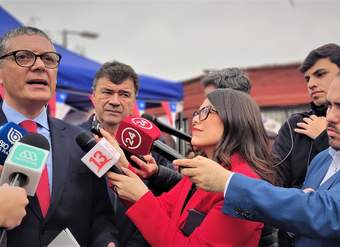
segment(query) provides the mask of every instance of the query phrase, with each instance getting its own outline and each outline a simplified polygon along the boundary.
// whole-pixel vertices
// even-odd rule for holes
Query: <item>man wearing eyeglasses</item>
[[[0,81],[4,89],[3,100],[0,110],[0,125],[10,121],[19,124],[26,122],[26,129],[32,132],[36,131],[46,137],[50,143],[51,149],[46,165],[47,169],[43,171],[35,196],[30,198],[26,216],[22,221],[21,225],[7,232],[8,246],[46,246],[64,229],[68,228],[81,246],[114,246],[116,230],[112,223],[112,214],[107,194],[105,180],[97,178],[80,160],[84,153],[75,142],[75,138],[82,130],[76,127],[47,115],[46,105],[56,89],[57,68],[62,57],[56,52],[50,39],[45,33],[38,29],[30,27],[22,27],[9,31],[0,41]],[[27,126],[28,121],[31,127]]]

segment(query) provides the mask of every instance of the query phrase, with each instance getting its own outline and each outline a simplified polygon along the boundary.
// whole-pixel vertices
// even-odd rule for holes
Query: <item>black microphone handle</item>
[[[154,141],[152,146],[152,150],[156,152],[167,159],[172,162],[173,160],[178,159],[182,159],[185,157],[183,156],[177,152],[172,148],[162,142],[158,140],[157,140],[155,141]]]
[[[152,122],[162,131],[171,135],[175,136],[188,142],[191,142],[191,136],[168,125],[160,121],[155,117],[145,113],[141,116],[148,120]]]
[[[114,165],[108,170],[110,171],[118,174],[125,175],[125,174],[121,169],[121,168],[116,165]]]
[[[164,125],[162,128],[160,125],[156,124],[156,126],[158,126],[160,130],[164,131],[164,132],[177,137],[184,140],[188,142],[191,142],[191,136],[183,132],[181,132],[177,130],[167,126],[164,123]]]
[[[0,228],[0,246],[7,246],[7,233],[5,228],[1,227]]]

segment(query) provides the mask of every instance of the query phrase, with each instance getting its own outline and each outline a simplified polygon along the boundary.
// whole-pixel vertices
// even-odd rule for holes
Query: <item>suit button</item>
[[[242,215],[242,210],[239,208],[237,208],[234,210],[237,215]]]
[[[248,219],[252,217],[253,216],[251,212],[249,211],[244,211],[242,215],[243,216]]]

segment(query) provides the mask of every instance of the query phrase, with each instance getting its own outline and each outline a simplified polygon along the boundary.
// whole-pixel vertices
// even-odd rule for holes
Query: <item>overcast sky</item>
[[[204,69],[210,69],[234,66],[247,67],[268,64],[280,64],[301,61],[311,49],[328,42],[340,43],[340,33],[339,29],[340,17],[340,0],[222,0],[218,1],[200,0],[99,0],[85,1],[41,0],[37,1],[21,0],[2,0],[0,4],[20,21],[26,24],[33,24],[48,32],[57,43],[62,43],[61,31],[65,29],[72,30],[97,32],[100,36],[95,41],[72,35],[68,35],[68,48],[78,52],[85,52],[86,56],[99,62],[103,62],[115,59],[132,65],[138,73],[142,73],[170,80],[183,80],[192,78],[201,74]]]

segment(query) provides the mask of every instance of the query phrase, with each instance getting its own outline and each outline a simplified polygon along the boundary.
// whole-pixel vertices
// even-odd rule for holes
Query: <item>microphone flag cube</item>
[[[13,145],[23,137],[27,135],[27,131],[25,129],[18,125],[12,122],[8,122],[0,127],[0,164],[4,164],[5,161]]]
[[[121,147],[132,154],[137,155],[145,155],[150,153],[153,143],[156,140],[160,137],[160,130],[150,121],[144,118],[139,117],[135,116],[128,116],[122,120],[117,131],[116,135],[116,139]]]
[[[120,153],[104,138],[102,138],[93,148],[82,157],[81,161],[94,173],[99,177],[102,177],[110,168],[116,164],[120,157]]]
[[[44,149],[29,145],[20,142],[16,142],[12,148],[5,162],[3,170],[0,179],[0,184],[9,183],[15,174],[19,173],[25,175],[27,178],[27,182],[23,186],[29,196],[34,196],[37,187],[43,170],[45,166],[48,157],[49,151]]]

